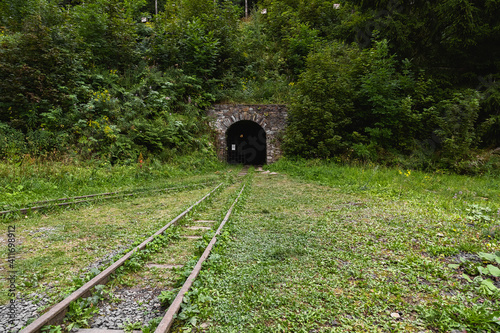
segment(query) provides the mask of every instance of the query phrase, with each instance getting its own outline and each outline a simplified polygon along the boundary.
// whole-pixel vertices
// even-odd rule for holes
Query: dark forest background
[[[379,163],[430,170],[443,169],[461,173],[484,173],[497,169],[500,164],[500,41],[500,2],[495,0],[399,1],[247,0],[251,16],[244,18],[245,1],[201,0],[3,0],[0,4],[0,158],[16,160],[26,156],[71,156],[82,159],[105,159],[115,163],[131,163],[141,155],[167,161],[194,151],[207,157],[214,155],[213,136],[207,124],[205,109],[215,102],[289,104],[290,123],[282,138],[284,151],[289,156]]]

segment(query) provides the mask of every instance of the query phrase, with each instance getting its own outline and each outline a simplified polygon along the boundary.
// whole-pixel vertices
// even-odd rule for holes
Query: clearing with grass
[[[250,171],[245,177],[247,185],[242,200],[227,224],[212,253],[185,299],[172,331],[229,332],[457,332],[497,332],[500,328],[499,296],[500,236],[500,179],[491,176],[473,177],[384,168],[375,166],[345,166],[318,161],[293,161],[283,159],[267,168],[272,172]],[[16,225],[19,256],[16,261],[18,270],[17,289],[20,298],[42,297],[48,302],[40,311],[61,299],[75,284],[75,277],[91,273],[95,263],[110,254],[147,237],[192,201],[207,192],[207,188],[193,188],[159,195],[127,198],[50,211],[36,212],[20,217],[6,217],[1,221],[6,235],[8,225]],[[167,306],[172,293],[186,276],[180,268],[167,273],[150,266],[123,276],[104,288],[110,294],[119,289],[149,282],[166,291],[157,297]],[[188,217],[183,228],[188,228],[188,235],[197,235],[200,228],[189,227],[197,221],[220,221],[220,211],[230,202],[231,185],[206,206]],[[170,259],[176,253],[185,260],[187,269],[200,253],[188,251],[176,230],[155,257],[160,264],[177,264]],[[223,169],[170,180],[186,183],[217,178],[228,185],[238,182],[238,169]],[[7,271],[8,242],[2,234],[2,272]],[[129,323],[129,327],[151,329],[146,323]],[[7,293],[2,293],[2,303],[8,304]],[[5,281],[1,290],[9,290]],[[120,301],[108,296],[111,303]],[[92,326],[92,315],[87,324]]]

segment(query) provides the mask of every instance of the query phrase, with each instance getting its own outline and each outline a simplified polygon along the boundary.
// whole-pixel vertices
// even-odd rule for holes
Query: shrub
[[[442,150],[442,162],[450,165],[454,162],[465,158],[468,154],[471,148],[477,146],[477,138],[475,127],[475,122],[478,116],[479,106],[479,95],[476,91],[470,90],[455,93],[452,99],[440,101],[436,107],[438,115],[436,121],[439,128],[436,133],[441,140]]]
[[[358,69],[356,65],[360,52],[358,48],[338,43],[333,43],[317,53],[310,54],[307,59],[307,69],[301,74],[296,86],[296,90],[289,108],[290,122],[284,138],[283,147],[286,153],[292,155],[300,155],[306,157],[327,157],[339,152],[346,146],[346,138],[350,133],[350,126],[355,112],[354,101],[357,74]]]
[[[360,116],[360,126],[364,126],[364,130],[373,144],[388,149],[394,148],[400,151],[408,151],[417,132],[421,118],[419,111],[414,108],[415,102],[413,96],[415,92],[417,82],[414,78],[410,68],[411,64],[407,60],[402,62],[402,68],[398,69],[398,63],[395,57],[389,55],[387,40],[376,42],[375,47],[364,52],[363,62],[364,72],[360,78],[360,84],[357,99]]]
[[[26,151],[26,146],[24,138],[24,134],[20,131],[15,129],[4,123],[0,122],[0,158],[3,157],[11,158],[21,154]]]

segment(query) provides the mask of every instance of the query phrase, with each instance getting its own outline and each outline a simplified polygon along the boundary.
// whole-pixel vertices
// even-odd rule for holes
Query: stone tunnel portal
[[[262,165],[266,163],[267,152],[266,151],[266,132],[259,124],[253,121],[245,120],[241,120],[233,124],[228,128],[226,133],[227,147],[227,162],[231,164]]]

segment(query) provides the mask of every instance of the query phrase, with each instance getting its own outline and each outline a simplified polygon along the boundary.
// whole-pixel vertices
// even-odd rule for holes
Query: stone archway
[[[245,163],[245,161],[241,162],[235,162],[234,152],[243,152],[244,148],[238,149],[238,144],[244,141],[247,148],[251,147],[250,139],[255,144],[254,138],[248,138],[247,142],[244,133],[234,134],[238,136],[244,134],[243,140],[239,141],[234,138],[232,131],[251,131],[246,134],[255,137],[252,133],[261,130],[254,126],[259,126],[263,131],[265,140],[259,140],[265,144],[265,151],[254,145],[255,153],[261,153],[265,154],[264,163],[258,163],[252,162],[248,164],[262,164],[275,162],[281,155],[280,142],[279,138],[286,125],[287,113],[287,109],[285,105],[237,105],[219,104],[214,106],[207,113],[211,120],[211,125],[216,133],[216,148],[217,154],[221,160],[233,163]],[[247,159],[253,159],[250,150],[244,153],[248,154]],[[230,142],[228,138],[232,138],[234,142]],[[233,144],[236,144],[235,150],[233,151]],[[263,161],[260,156],[258,161]],[[241,125],[237,125],[240,121]],[[250,128],[254,128],[253,132]]]
[[[255,122],[247,120],[242,120],[231,125],[226,132],[227,162],[231,164],[258,165],[262,165],[267,162],[266,143],[266,134],[264,129],[260,125]]]

